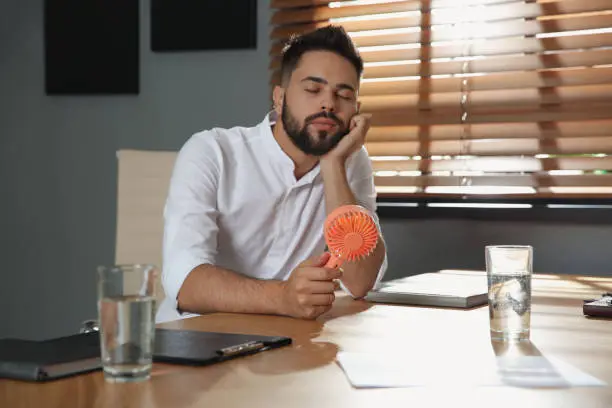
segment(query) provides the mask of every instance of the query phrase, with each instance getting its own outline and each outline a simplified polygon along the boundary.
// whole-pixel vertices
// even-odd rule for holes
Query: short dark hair
[[[361,77],[363,70],[363,61],[357,49],[343,27],[339,26],[329,25],[299,36],[293,36],[285,46],[282,53],[281,70],[281,83],[286,85],[301,58],[306,52],[313,51],[329,51],[345,58],[353,65],[359,77]]]

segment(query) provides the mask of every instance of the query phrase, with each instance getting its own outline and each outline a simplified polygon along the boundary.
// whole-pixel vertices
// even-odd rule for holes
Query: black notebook
[[[42,341],[33,341],[17,339],[0,339],[0,378],[6,378],[30,381],[47,381],[101,369],[99,336],[97,332],[80,334]],[[196,365],[206,365],[291,344],[291,338],[281,337],[192,331],[160,329],[156,329],[153,358],[155,362]]]
[[[17,339],[0,339],[0,378],[10,378],[19,380],[38,381],[46,381],[95,370],[101,367],[99,335],[95,333],[78,334],[44,341],[33,341]]]

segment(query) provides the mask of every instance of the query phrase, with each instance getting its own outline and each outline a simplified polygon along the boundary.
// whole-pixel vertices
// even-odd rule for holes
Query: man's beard
[[[281,118],[284,128],[286,132],[294,144],[303,152],[309,155],[318,156],[323,156],[336,147],[340,141],[349,131],[335,114],[331,112],[323,111],[307,117],[304,122],[304,126],[300,129],[298,121],[291,113],[288,107],[285,99],[283,102]],[[327,118],[336,122],[338,126],[338,131],[332,135],[328,135],[328,132],[324,130],[319,131],[317,136],[311,136],[307,128],[308,125],[317,118]]]

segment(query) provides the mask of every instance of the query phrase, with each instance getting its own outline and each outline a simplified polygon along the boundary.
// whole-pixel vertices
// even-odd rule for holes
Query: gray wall
[[[484,246],[489,245],[532,245],[534,249],[534,273],[549,273],[604,276],[612,276],[612,207],[600,209],[553,209],[537,207],[530,209],[478,209],[380,208],[381,224],[387,244],[389,257],[389,268],[384,280],[443,269],[485,269]]]
[[[43,37],[43,0],[0,1],[0,4],[0,238],[0,336],[21,336],[29,338],[41,338],[75,332],[83,319],[95,317],[95,265],[112,263],[114,258],[116,166],[115,151],[122,148],[155,149],[178,149],[191,134],[198,130],[211,127],[255,124],[261,120],[271,105],[268,98],[269,0],[258,0],[258,50],[161,54],[151,53],[149,45],[148,0],[141,1],[141,94],[132,96],[51,97],[44,94]]]

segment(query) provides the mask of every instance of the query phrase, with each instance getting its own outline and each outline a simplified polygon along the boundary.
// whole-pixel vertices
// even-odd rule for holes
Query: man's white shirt
[[[166,297],[159,308],[156,320],[160,322],[191,316],[177,312],[177,295],[187,275],[200,264],[212,264],[252,278],[286,280],[297,265],[309,258],[320,255],[325,249],[323,226],[326,216],[323,182],[318,165],[297,181],[294,175],[294,164],[276,142],[271,129],[275,119],[273,111],[256,127],[216,128],[194,134],[181,149],[177,157],[164,210],[163,265],[162,281]],[[371,163],[366,151],[363,147],[350,157],[346,165],[349,184],[358,203],[371,211],[376,222],[376,197]],[[377,282],[382,278],[387,266],[386,255]]]

